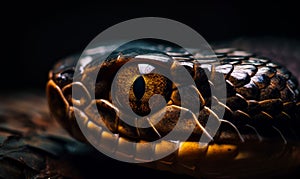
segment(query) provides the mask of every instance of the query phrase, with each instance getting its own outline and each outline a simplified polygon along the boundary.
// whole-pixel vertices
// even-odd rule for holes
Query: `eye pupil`
[[[134,81],[133,86],[133,91],[135,96],[139,101],[142,98],[145,92],[145,82],[143,77],[141,76],[140,76]]]

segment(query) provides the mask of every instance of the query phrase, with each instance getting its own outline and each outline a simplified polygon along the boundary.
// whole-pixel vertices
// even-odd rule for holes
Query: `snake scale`
[[[213,178],[228,178],[260,176],[274,176],[289,172],[299,165],[299,121],[299,95],[297,79],[284,67],[264,57],[257,56],[252,53],[233,48],[214,49],[221,64],[213,65],[215,62],[196,51],[191,55],[182,50],[163,47],[163,49],[155,49],[155,53],[162,53],[179,62],[188,70],[195,81],[201,103],[198,119],[201,125],[205,126],[208,115],[215,114],[212,108],[212,101],[216,100],[218,104],[225,108],[225,116],[214,115],[216,121],[221,121],[221,125],[213,139],[207,146],[201,146],[196,142],[204,131],[198,126],[187,141],[182,141],[178,150],[167,157],[155,162],[141,164],[151,168],[170,171],[176,173],[182,173],[196,177]],[[154,140],[170,132],[178,116],[178,110],[175,106],[180,106],[180,100],[171,82],[158,76],[146,76],[132,80],[139,81],[136,85],[132,85],[131,107],[136,112],[142,115],[150,112],[146,102],[138,103],[145,95],[162,94],[168,102],[168,111],[162,121],[151,128],[143,130],[138,130],[119,121],[116,129],[114,120],[111,120],[111,116],[115,116],[114,106],[110,105],[109,88],[111,79],[124,61],[118,61],[117,57],[121,53],[128,61],[136,56],[149,53],[147,44],[142,50],[136,49],[127,52],[118,52],[116,56],[112,55],[105,63],[109,70],[103,72],[108,77],[96,84],[96,99],[102,99],[98,103],[100,113],[109,118],[104,118],[105,123],[113,132],[118,133],[120,138],[137,142]],[[73,82],[72,78],[76,57],[71,57],[58,63],[50,73],[47,89],[50,111],[59,122],[72,136],[81,141],[85,141],[72,114],[76,108],[76,100],[71,98],[70,89],[74,84],[83,89],[89,89],[85,85]],[[38,121],[44,115],[40,115],[29,127],[31,132],[26,131],[20,131],[13,134],[20,138],[5,138],[16,130],[1,126],[1,132],[6,133],[3,147],[9,140],[22,141],[22,145],[30,146],[29,150],[35,148],[59,155],[53,143],[62,147],[61,151],[69,152],[67,145],[77,145],[78,150],[83,147],[71,139],[62,131],[56,132],[60,127],[55,123],[52,128],[45,130],[46,123],[41,125]],[[211,97],[209,90],[213,84],[213,73],[208,72],[212,65],[216,73],[222,73],[226,80],[227,98],[225,103],[221,103],[218,99]],[[28,175],[45,176],[60,176],[59,172],[52,172],[45,170],[37,175],[34,171],[38,169],[28,164],[31,160],[23,160],[21,165],[25,164],[31,169]],[[40,137],[48,134],[56,136],[58,132],[61,135],[45,140],[49,148],[36,145],[31,141],[34,135],[38,142]],[[89,127],[93,130],[97,128],[97,119],[93,119],[92,114],[88,112],[88,104],[86,104],[86,110],[81,113],[92,122]],[[18,163],[18,158],[5,153],[1,155],[7,158],[12,158]],[[93,72],[93,66],[87,66],[85,73]],[[153,90],[153,86],[162,84],[161,88]],[[196,63],[195,57],[202,59],[202,63]],[[37,111],[34,115],[46,113],[46,111]],[[6,167],[16,173],[17,169],[12,170],[11,167]],[[0,163],[4,166],[10,166],[10,164]],[[62,139],[69,140],[63,144]],[[159,80],[153,82],[153,77]],[[90,91],[86,90],[87,96]],[[48,161],[52,160],[50,155]],[[21,112],[26,114],[26,110]],[[39,126],[32,129],[33,126]],[[144,87],[145,89],[137,90]]]

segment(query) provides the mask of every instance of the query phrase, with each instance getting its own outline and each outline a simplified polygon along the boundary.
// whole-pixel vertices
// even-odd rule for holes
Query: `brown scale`
[[[172,131],[179,136],[180,146],[179,150],[156,162],[144,164],[156,169],[164,169],[173,172],[180,172],[199,177],[205,174],[214,178],[219,177],[234,176],[239,173],[245,176],[266,172],[264,167],[269,167],[268,172],[274,171],[273,167],[278,161],[277,172],[292,161],[299,166],[299,150],[300,104],[300,98],[297,81],[288,70],[267,58],[258,57],[251,53],[231,48],[215,50],[216,55],[204,55],[194,49],[191,54],[182,49],[165,46],[155,48],[144,49],[131,49],[114,53],[101,66],[90,63],[85,68],[81,79],[85,82],[73,81],[74,65],[76,61],[69,60],[58,63],[50,73],[47,88],[48,103],[52,114],[69,133],[76,139],[87,142],[75,120],[75,113],[79,122],[92,131],[91,136],[95,142],[98,135],[107,140],[117,137],[103,132],[99,126],[105,126],[112,132],[119,135],[118,146],[124,140],[134,141],[138,144],[159,139],[167,135]],[[195,82],[195,86],[190,85],[184,86],[174,83],[161,75],[152,73],[137,75],[133,75],[134,69],[126,69],[123,75],[118,77],[121,67],[141,55],[152,56],[149,61],[167,57],[167,63],[173,60],[186,69]],[[196,92],[197,95],[187,94],[188,101],[198,98],[200,102],[200,110],[198,116],[194,116],[188,109],[184,109],[179,89]],[[202,149],[198,144],[201,135],[205,135],[216,132],[209,144]],[[112,100],[115,94],[111,92],[112,80],[117,77],[119,88],[117,102],[112,105]],[[137,123],[150,124],[150,127],[144,128],[133,127],[121,119],[126,119]],[[152,96],[157,94],[163,96],[167,106],[161,106],[160,101],[149,102]],[[130,109],[141,116],[138,120],[126,113],[125,109]],[[221,99],[213,95],[222,90],[226,92],[226,99]],[[216,131],[206,125],[208,121],[220,126]],[[180,135],[188,133],[193,130],[186,143]],[[70,95],[73,88],[81,92],[80,96]],[[177,63],[172,63],[170,69],[174,71],[178,70]],[[91,75],[99,77],[94,81],[90,80]],[[222,79],[226,87],[220,88]],[[177,121],[181,112],[183,120]],[[92,87],[95,87],[95,94],[91,93]],[[123,98],[128,91],[128,99]],[[173,131],[175,125],[179,126],[177,130]],[[160,147],[165,149],[169,145],[164,145]],[[256,163],[263,163],[263,168]],[[162,66],[167,66],[163,63],[157,62]],[[217,61],[216,57],[220,59],[220,65]],[[125,105],[128,100],[130,105]],[[141,48],[147,48],[147,44]],[[92,99],[94,95],[97,99]],[[95,105],[96,109],[91,107]],[[221,114],[224,109],[224,115]]]
[[[299,114],[294,112],[299,110],[299,93],[297,89],[298,84],[294,77],[284,68],[266,58],[258,57],[251,53],[233,49],[220,49],[215,51],[220,60],[221,64],[217,64],[213,59],[199,55],[200,59],[196,60],[188,53],[168,49],[166,53],[175,60],[181,63],[188,71],[195,81],[198,96],[190,96],[191,99],[198,97],[201,103],[198,119],[201,125],[205,126],[210,112],[206,108],[218,110],[222,107],[226,108],[224,116],[218,116],[219,120],[223,119],[230,122],[233,125],[225,124],[221,127],[215,140],[222,143],[221,138],[226,138],[226,141],[230,140],[230,136],[236,136],[236,133],[242,133],[245,138],[255,138],[248,135],[254,135],[253,130],[244,126],[247,124],[251,125],[258,130],[264,130],[263,134],[271,138],[274,131],[267,134],[267,131],[272,131],[269,126],[276,123],[274,119],[282,118],[288,120],[295,118]],[[169,133],[177,122],[178,117],[178,109],[170,106],[172,105],[181,106],[180,96],[176,86],[168,79],[160,75],[148,74],[147,75],[137,76],[131,79],[126,76],[118,82],[120,86],[126,83],[131,84],[129,94],[130,108],[137,114],[142,116],[149,114],[152,109],[155,114],[151,117],[159,116],[160,108],[155,109],[150,107],[148,102],[151,96],[155,94],[159,94],[163,96],[167,103],[167,112],[163,119],[151,127],[143,129],[138,129],[123,122],[116,116],[116,111],[105,104],[96,101],[97,106],[100,113],[104,118],[106,125],[114,132],[133,140],[138,140],[139,137],[144,140],[154,140],[160,138]],[[60,107],[50,108],[56,118],[62,123],[65,128],[69,128],[69,122],[63,122],[68,110],[61,98],[56,96],[63,95],[70,106],[75,105],[74,102],[85,106],[87,112],[90,99],[84,101],[84,98],[90,98],[89,90],[93,83],[75,85],[70,78],[74,74],[68,68],[56,70],[50,77],[53,81],[48,84],[48,95],[50,98],[49,103],[64,107]],[[112,81],[119,69],[127,62],[139,53],[120,53],[116,56],[106,60],[100,69],[95,86],[95,92],[96,99],[103,99],[111,102],[110,92]],[[227,98],[225,104],[216,102],[217,106],[212,106],[211,87],[217,83],[218,81],[213,73],[209,71],[210,67],[214,68],[215,73],[220,73],[224,75],[227,92]],[[83,98],[71,99],[71,86],[79,88],[86,94]],[[87,80],[90,75],[99,71],[99,67],[88,65],[85,69],[85,73],[82,78]],[[195,140],[202,132],[200,128],[196,127],[189,140]],[[63,91],[62,94],[53,92],[53,88],[59,88]],[[128,99],[120,99],[120,106],[125,106],[123,101]],[[185,124],[181,124],[182,131],[185,131]],[[226,135],[222,134],[222,130],[226,131]],[[185,121],[188,124],[191,119]],[[158,105],[154,103],[154,107]]]

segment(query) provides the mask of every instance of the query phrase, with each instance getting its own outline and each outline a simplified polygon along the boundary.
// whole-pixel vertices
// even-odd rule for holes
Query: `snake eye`
[[[134,94],[137,99],[137,100],[141,100],[141,99],[144,95],[146,89],[145,88],[145,81],[143,77],[141,76],[140,76],[134,81],[133,86],[133,90]]]
[[[72,82],[73,81],[74,69],[67,69],[65,70],[60,72],[55,75],[55,80],[58,85],[61,86],[61,87],[66,85]]]

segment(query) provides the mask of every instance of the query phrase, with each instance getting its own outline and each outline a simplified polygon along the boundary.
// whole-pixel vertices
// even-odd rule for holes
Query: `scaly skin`
[[[153,146],[145,146],[154,154],[162,154],[171,148],[178,148],[175,152],[161,160],[149,163],[144,163],[141,165],[161,170],[166,170],[177,173],[182,173],[197,177],[214,178],[226,178],[262,176],[270,176],[285,173],[299,165],[300,158],[299,139],[299,113],[300,109],[298,83],[288,70],[266,58],[255,57],[253,53],[232,49],[219,49],[215,51],[222,64],[217,63],[214,58],[204,56],[195,51],[193,55],[201,61],[193,59],[190,54],[176,49],[171,52],[165,48],[155,54],[165,53],[185,67],[190,73],[196,84],[194,88],[197,92],[198,97],[201,102],[199,115],[195,117],[185,108],[188,121],[179,125],[183,131],[187,123],[196,122],[196,127],[188,141],[180,141],[176,143],[169,141],[163,141]],[[119,85],[128,85],[132,87],[129,93],[130,107],[136,112],[142,114],[150,113],[146,101],[154,94],[162,94],[167,102],[167,106],[162,109],[158,109],[152,117],[154,118],[166,110],[166,113],[162,119],[150,128],[140,129],[127,125],[118,118],[121,109],[111,103],[110,88],[113,78],[121,66],[138,55],[146,54],[150,52],[134,49],[128,52],[113,55],[100,67],[89,64],[84,69],[84,74],[82,78],[86,78],[102,69],[96,84],[96,99],[92,100],[90,90],[93,84],[82,84],[81,82],[72,80],[76,58],[59,62],[50,73],[47,88],[47,93],[50,110],[59,123],[76,139],[87,142],[81,132],[75,119],[74,112],[80,116],[79,123],[90,131],[89,142],[102,147],[106,152],[117,151],[126,144],[122,141],[135,141],[136,145],[128,146],[138,154],[145,142],[159,139],[171,131],[178,118],[179,112],[183,109],[180,105],[180,100],[176,86],[161,76],[142,75],[146,87],[140,100],[132,85],[138,77],[130,77],[130,70],[126,73],[126,83],[120,78]],[[227,90],[227,97],[224,101],[211,95],[210,88],[215,85],[215,91],[222,90],[217,88],[217,74],[221,74],[225,78]],[[204,129],[209,114],[221,126],[213,137]],[[208,145],[200,145],[198,141],[200,135],[206,135],[214,139]],[[71,92],[74,87],[82,91],[83,96],[79,99],[72,98]],[[96,105],[103,119],[94,117],[98,111],[92,111],[90,105]],[[225,116],[218,116],[216,112],[219,108],[225,108]],[[111,131],[118,135],[113,135],[103,129],[104,124]],[[122,153],[115,153],[115,155],[127,157],[135,157]],[[135,160],[146,160],[136,156]],[[160,85],[159,90],[154,87]],[[116,146],[110,146],[113,142]]]

